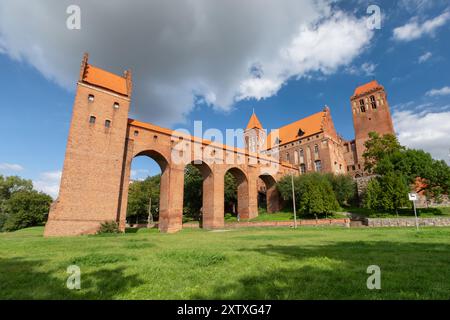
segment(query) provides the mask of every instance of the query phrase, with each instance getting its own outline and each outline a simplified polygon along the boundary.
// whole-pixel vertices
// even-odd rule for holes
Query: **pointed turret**
[[[250,119],[246,128],[247,130],[249,129],[253,129],[255,128],[260,129],[262,130],[263,128],[260,121],[259,120],[256,115],[254,111]]]

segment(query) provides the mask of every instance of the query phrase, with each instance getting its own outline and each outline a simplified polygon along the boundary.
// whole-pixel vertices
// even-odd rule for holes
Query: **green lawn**
[[[0,299],[210,299],[393,299],[450,299],[450,228],[424,228],[418,233],[412,228],[357,228],[353,229],[308,227],[295,230],[287,228],[241,229],[223,232],[211,232],[195,229],[186,229],[176,234],[159,234],[157,230],[142,229],[137,232],[120,235],[46,239],[42,237],[43,228],[38,227],[0,235]],[[76,263],[81,269],[81,291],[66,290],[66,267]],[[368,290],[366,286],[367,275],[366,270],[369,265],[377,265],[381,267],[382,290]]]
[[[294,221],[294,216],[292,212],[284,212],[268,213],[264,211],[260,211],[257,217],[248,221],[255,222],[259,222],[282,221]],[[324,215],[326,214],[320,216],[321,219],[327,218],[330,219],[340,219],[347,218],[347,216],[343,214],[339,213],[330,213],[332,214]],[[230,214],[225,216],[225,223],[237,222],[237,217]],[[297,219],[315,219],[314,215],[306,215],[299,213],[297,215]]]

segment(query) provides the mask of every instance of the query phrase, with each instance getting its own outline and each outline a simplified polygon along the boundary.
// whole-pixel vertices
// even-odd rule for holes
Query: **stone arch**
[[[278,212],[281,208],[280,200],[281,198],[277,189],[276,184],[277,183],[276,179],[272,176],[268,174],[263,174],[258,177],[264,182],[266,192],[267,212],[270,213]]]
[[[202,228],[207,227],[211,227],[213,223],[214,219],[214,209],[215,211],[214,202],[214,189],[214,177],[212,168],[206,162],[199,160],[195,160],[189,163],[198,169],[203,179],[202,188],[202,209],[200,225]]]
[[[136,153],[132,156],[132,159],[142,156],[147,156],[154,160],[160,166],[161,172],[159,206],[159,219],[158,226],[160,231],[165,232],[174,232],[179,231],[182,227],[182,219],[184,176],[184,167],[172,164],[170,160],[162,151],[153,148],[143,150]],[[131,164],[127,169],[131,171]],[[126,173],[129,177],[130,172]]]
[[[233,175],[236,180],[237,186],[237,212],[241,220],[242,219],[250,219],[249,200],[249,181],[247,176],[245,172],[241,169],[237,167],[232,167],[225,171],[224,175],[229,172]]]

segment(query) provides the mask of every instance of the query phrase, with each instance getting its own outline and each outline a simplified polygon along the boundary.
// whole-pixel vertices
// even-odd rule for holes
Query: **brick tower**
[[[383,86],[379,84],[376,80],[374,80],[357,88],[351,98],[351,103],[355,133],[356,161],[362,166],[364,163],[363,154],[365,149],[364,144],[368,139],[370,132],[376,132],[381,135],[388,134],[395,134],[386,93]]]
[[[123,177],[124,153],[126,140],[128,116],[132,86],[131,75],[130,71],[125,71],[123,77],[113,74],[88,64],[88,55],[85,54],[81,65],[80,76],[78,81],[65,157],[63,173],[60,188],[59,197],[52,206],[45,229],[45,236],[52,236],[89,233],[94,233],[103,221],[119,221],[120,207],[120,197]]]
[[[255,153],[260,152],[265,144],[266,136],[266,132],[263,128],[258,118],[254,112],[253,113],[244,132],[245,145],[245,149],[251,152]]]

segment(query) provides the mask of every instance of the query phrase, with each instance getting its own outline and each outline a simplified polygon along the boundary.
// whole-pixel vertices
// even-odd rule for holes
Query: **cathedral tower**
[[[370,132],[376,132],[381,135],[388,134],[395,134],[386,93],[383,86],[379,84],[376,80],[374,80],[357,88],[351,98],[351,103],[355,135],[356,158],[358,163],[362,165],[364,162],[363,158],[364,148],[365,150],[364,143],[368,140]]]

